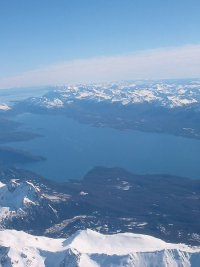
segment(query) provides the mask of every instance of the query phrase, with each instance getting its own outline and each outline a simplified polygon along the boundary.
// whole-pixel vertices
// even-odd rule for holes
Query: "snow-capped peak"
[[[7,184],[5,184],[1,183],[0,192],[0,206],[6,206],[12,209],[18,209],[23,207],[24,203],[24,199],[31,198],[29,199],[34,200],[37,196],[37,190],[34,186],[27,182],[21,183],[20,183],[13,179]]]
[[[1,221],[6,218],[10,217],[15,216],[19,213],[23,213],[23,209],[31,205],[37,205],[38,194],[38,190],[32,183],[26,182],[20,182],[16,179],[12,179],[6,184],[0,182],[0,221]]]
[[[130,233],[126,233],[111,235],[105,235],[89,230],[78,231],[77,233],[67,239],[55,239],[44,237],[31,235],[26,233],[13,230],[0,231],[0,259],[4,258],[5,266],[35,266],[40,267],[44,266],[51,267],[110,267],[118,266],[137,267],[146,267],[150,266],[159,267],[199,267],[200,257],[200,247],[191,247],[180,244],[171,244],[150,236]]]
[[[70,104],[74,101],[91,101],[104,102],[102,101],[113,103],[117,102],[123,105],[140,104],[148,103],[146,104],[156,104],[156,105],[168,108],[183,107],[198,105],[200,102],[200,84],[191,81],[187,83],[181,82],[175,83],[169,82],[159,82],[155,81],[149,82],[142,81],[144,82],[138,83],[133,85],[132,82],[110,83],[104,84],[85,84],[66,86],[57,87],[54,91],[49,93],[42,97],[38,98],[31,98],[32,104],[47,108],[63,108]]]

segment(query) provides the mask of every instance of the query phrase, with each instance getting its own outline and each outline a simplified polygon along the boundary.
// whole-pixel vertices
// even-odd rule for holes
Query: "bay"
[[[29,163],[19,166],[33,171],[49,179],[60,181],[64,181],[70,179],[77,179],[81,178],[91,169],[96,166],[113,167],[121,167],[132,172],[142,174],[168,174],[193,178],[200,179],[200,140],[187,138],[165,134],[152,133],[129,130],[118,130],[110,128],[99,128],[86,124],[80,123],[72,119],[57,115],[38,115],[27,113],[26,114],[18,115],[16,119],[24,124],[22,129],[43,135],[43,137],[23,142],[18,142],[10,144],[13,148],[23,149],[36,155],[44,156],[47,160],[34,163]]]

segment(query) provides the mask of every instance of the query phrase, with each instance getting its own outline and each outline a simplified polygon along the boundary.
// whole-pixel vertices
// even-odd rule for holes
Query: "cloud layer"
[[[85,59],[79,59],[45,67],[46,68],[36,69],[32,71],[22,73],[21,75],[0,79],[0,88],[24,87],[29,86],[56,85],[70,83],[85,83],[107,81],[133,79],[162,79],[200,77],[200,45],[185,45],[187,46],[177,47],[156,49],[141,51],[126,55],[113,56],[107,57],[100,57]]]

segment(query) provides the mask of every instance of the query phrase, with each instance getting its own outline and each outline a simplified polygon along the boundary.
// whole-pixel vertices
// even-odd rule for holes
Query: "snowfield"
[[[28,266],[40,267],[44,266],[51,267],[110,267],[118,266],[135,267],[146,267],[150,266],[157,267],[199,267],[200,259],[200,247],[191,247],[181,244],[171,244],[150,236],[130,233],[126,233],[111,235],[105,235],[89,230],[80,231],[66,239],[53,239],[45,237],[31,235],[21,231],[9,230],[0,231],[0,260],[1,266],[17,266],[21,267]]]

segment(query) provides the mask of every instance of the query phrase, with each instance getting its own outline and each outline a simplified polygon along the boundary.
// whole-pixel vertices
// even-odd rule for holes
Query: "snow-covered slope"
[[[21,183],[14,179],[13,179],[7,184],[3,184],[5,183],[0,182],[0,221],[1,221],[6,218],[14,216],[19,216],[19,214],[23,214],[24,216],[24,209],[29,206],[32,205],[37,205],[38,203],[38,197],[39,189],[36,188],[33,184],[29,182],[25,182]]]
[[[0,228],[12,228],[21,225],[20,230],[21,229],[27,229],[25,228],[21,228],[23,224],[24,225],[35,224],[40,226],[45,223],[49,226],[48,221],[53,221],[57,216],[56,212],[52,206],[53,204],[61,202],[66,199],[64,194],[61,196],[52,194],[48,194],[43,191],[39,186],[30,181],[24,181],[17,179],[11,179],[8,181],[0,182]],[[42,222],[39,221],[42,220]]]
[[[18,232],[14,230],[5,230],[0,232],[0,260],[1,266],[27,266],[70,267],[112,267],[116,266],[137,267],[146,267],[150,266],[157,267],[199,267],[200,259],[200,248],[187,246],[182,244],[171,244],[150,236],[129,233],[110,235],[103,235],[90,230],[79,231],[75,234],[67,239],[53,239],[45,237],[32,236],[24,232]]]

